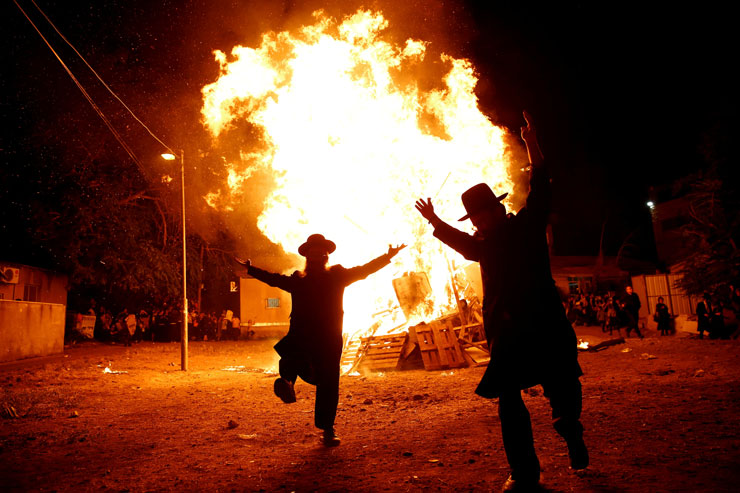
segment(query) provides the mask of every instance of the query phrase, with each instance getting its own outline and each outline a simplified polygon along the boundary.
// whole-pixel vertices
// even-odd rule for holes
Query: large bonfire
[[[467,261],[432,238],[430,227],[413,208],[414,198],[431,196],[440,216],[452,219],[463,215],[459,194],[477,182],[486,181],[498,193],[511,190],[512,182],[506,171],[505,130],[496,126],[480,111],[474,90],[477,80],[471,62],[442,54],[440,59],[426,60],[427,42],[409,39],[402,46],[383,39],[388,22],[380,12],[360,11],[338,23],[317,11],[314,23],[294,32],[266,33],[256,49],[237,45],[230,54],[214,52],[221,69],[219,79],[203,88],[203,123],[218,145],[225,135],[247,124],[260,135],[259,144],[239,150],[239,159],[229,163],[229,185],[205,198],[216,209],[232,209],[242,193],[249,193],[249,178],[256,169],[269,169],[278,184],[267,198],[257,224],[266,237],[291,253],[312,233],[322,233],[339,245],[330,262],[349,266],[361,264],[384,252],[390,242],[410,245],[387,268],[347,289],[345,296],[345,332],[352,334],[374,325],[379,334],[435,317],[456,306],[450,283],[453,276],[464,290]],[[407,272],[423,272],[428,276],[432,294],[414,313],[405,315],[399,308],[392,281]],[[443,64],[446,73],[433,90],[422,90],[418,75],[428,66]]]

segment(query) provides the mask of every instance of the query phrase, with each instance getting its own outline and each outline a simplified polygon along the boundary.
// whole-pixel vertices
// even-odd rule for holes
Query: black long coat
[[[283,357],[298,357],[309,361],[336,360],[342,351],[343,299],[344,289],[349,285],[368,276],[391,262],[387,253],[363,265],[351,268],[335,265],[323,272],[307,274],[298,270],[289,276],[268,272],[253,266],[249,266],[248,273],[252,276],[267,284],[291,293],[292,303],[289,331],[275,346],[276,351]]]
[[[476,391],[482,397],[495,398],[504,390],[523,389],[555,379],[576,378],[582,374],[577,358],[577,342],[574,330],[567,318],[551,274],[546,235],[546,228],[551,196],[549,179],[544,170],[535,168],[530,179],[530,191],[526,206],[516,215],[509,215],[493,234],[483,235],[479,233],[472,235],[462,232],[443,222],[435,223],[435,236],[470,260],[479,262],[483,284],[483,310],[484,326],[491,349],[491,361]]]

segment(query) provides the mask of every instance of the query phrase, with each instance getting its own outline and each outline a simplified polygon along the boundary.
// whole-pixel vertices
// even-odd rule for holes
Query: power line
[[[119,101],[121,104],[136,121],[158,142],[174,155],[176,153],[156,135],[152,132],[146,124],[140,119],[134,113],[125,103],[108,85],[93,68],[76,48],[59,30],[56,26],[45,13],[37,4],[35,0],[31,0],[33,4],[56,32],[79,57],[96,77],[115,99]]]
[[[145,169],[143,165],[131,147],[113,125],[70,69],[43,34],[35,23],[31,19],[24,9],[18,4],[17,0],[13,0],[15,4],[54,55],[88,102],[94,110],[99,116],[118,142],[138,167],[143,176],[146,176]],[[172,153],[170,148],[154,135],[147,129],[153,137]],[[140,119],[135,119],[141,123]],[[119,101],[123,102],[116,96]]]
[[[36,25],[18,3],[16,0],[13,1],[16,5],[43,40],[52,52],[87,100],[100,117],[119,143],[137,165],[143,174],[144,171],[143,166],[135,154],[133,150],[125,141],[105,115],[96,104],[92,98],[54,49],[49,42],[44,36]]]

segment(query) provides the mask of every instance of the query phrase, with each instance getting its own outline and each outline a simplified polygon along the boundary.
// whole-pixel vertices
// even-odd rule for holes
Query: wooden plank
[[[452,323],[453,317],[446,317],[445,319],[437,320],[429,324],[420,324],[413,328],[415,330],[421,352],[424,365],[427,370],[435,370],[468,366],[468,362],[463,354],[457,339]]]
[[[436,323],[431,324],[432,329],[433,339],[436,344],[439,357],[439,365],[445,367],[449,367],[450,365],[446,348],[446,339],[443,333],[440,329],[440,325]]]
[[[402,352],[408,338],[408,333],[399,334],[392,334],[366,338],[362,338],[362,342],[365,349],[360,362],[358,365],[371,370],[396,369],[399,365]]]
[[[451,320],[445,321],[444,330],[440,330],[440,334],[442,335],[444,346],[444,352],[451,368],[462,367],[467,366],[463,353],[456,336]]]
[[[341,361],[341,366],[349,365],[353,363],[357,357],[361,347],[361,341],[357,339],[350,341],[348,345],[343,349]]]

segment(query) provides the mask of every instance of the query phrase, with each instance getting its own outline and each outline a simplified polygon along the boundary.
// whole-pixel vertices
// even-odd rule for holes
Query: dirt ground
[[[343,441],[338,448],[324,449],[313,426],[313,386],[297,383],[298,403],[285,405],[271,393],[277,361],[271,340],[255,341],[190,343],[188,372],[180,371],[180,346],[176,343],[142,343],[129,347],[88,343],[66,347],[64,356],[0,366],[0,490],[5,491],[457,491],[497,491],[508,474],[495,404],[472,393],[484,370],[480,367],[448,371],[413,370],[342,377],[337,431]],[[548,404],[538,387],[523,396],[530,411],[545,484],[554,491],[738,491],[740,479],[740,341],[712,341],[683,336],[660,337],[651,333],[645,340],[633,339],[602,351],[581,353],[580,360],[585,372],[583,420],[593,465],[580,474],[569,473],[566,447],[551,427]],[[600,330],[579,328],[579,335],[593,343],[601,340]]]

